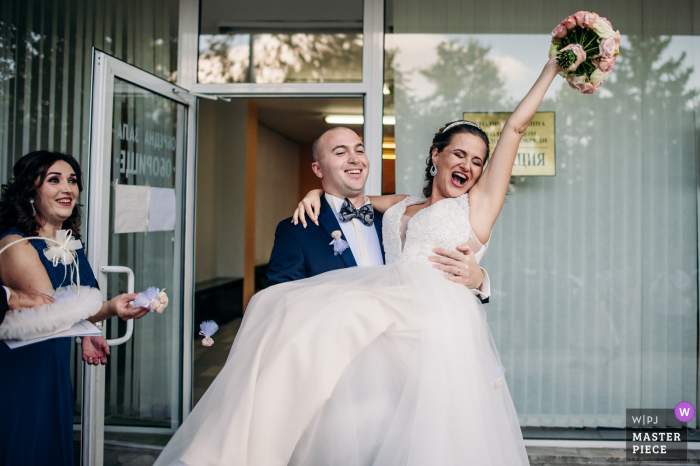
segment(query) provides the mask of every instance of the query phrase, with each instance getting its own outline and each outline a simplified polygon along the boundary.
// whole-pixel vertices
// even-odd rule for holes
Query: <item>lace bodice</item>
[[[428,207],[421,210],[408,220],[405,241],[402,250],[401,227],[401,221],[407,206],[414,204],[425,202],[425,199],[411,196],[398,203],[386,211],[383,217],[383,237],[385,253],[386,265],[402,262],[411,261],[429,262],[429,256],[433,255],[432,248],[439,247],[455,250],[457,246],[468,243],[474,251],[478,263],[483,257],[488,246],[488,242],[482,246],[473,234],[469,219],[469,210],[468,193],[459,197],[444,199]],[[473,246],[477,245],[478,249]]]

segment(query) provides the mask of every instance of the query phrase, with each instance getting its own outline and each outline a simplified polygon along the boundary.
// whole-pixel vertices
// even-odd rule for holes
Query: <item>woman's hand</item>
[[[112,316],[117,316],[126,321],[132,319],[139,319],[151,311],[149,308],[143,307],[132,307],[131,302],[137,297],[138,293],[130,294],[124,293],[113,298],[107,302],[108,307]]]
[[[107,356],[111,353],[106,339],[101,336],[87,336],[82,338],[81,344],[82,346],[82,360],[92,365],[107,364]]]
[[[310,220],[318,226],[318,216],[320,212],[321,198],[324,192],[322,189],[316,189],[309,192],[299,204],[295,212],[294,213],[292,222],[296,226],[300,220],[304,228],[307,228],[306,215],[308,215]]]
[[[575,71],[579,65],[585,61],[587,57],[587,55],[584,49],[581,45],[577,44],[571,44],[561,49],[560,53],[566,50],[572,50],[576,58],[575,62],[565,71]],[[554,60],[556,64],[556,55],[550,60]],[[560,71],[563,68],[559,67]]]

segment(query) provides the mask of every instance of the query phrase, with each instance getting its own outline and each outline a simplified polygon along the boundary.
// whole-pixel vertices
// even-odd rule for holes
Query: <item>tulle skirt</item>
[[[481,303],[467,288],[446,280],[440,272],[423,263],[411,262],[385,266],[343,269],[303,280],[277,285],[258,293],[251,301],[224,368],[160,456],[155,465],[270,465],[394,466],[457,465],[529,465],[517,417]]]

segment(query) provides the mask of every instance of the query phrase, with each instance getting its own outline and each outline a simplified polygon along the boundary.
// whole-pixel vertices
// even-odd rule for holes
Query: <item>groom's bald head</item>
[[[312,156],[314,162],[318,162],[325,152],[332,150],[332,147],[328,147],[327,148],[328,144],[324,144],[331,138],[331,133],[338,131],[346,131],[353,134],[359,139],[359,136],[352,130],[346,127],[340,126],[329,129],[320,135],[314,142],[312,146]]]
[[[359,136],[353,131],[345,127],[335,127],[323,133],[314,143],[312,147],[313,162],[312,169],[321,182],[325,192],[342,199],[346,197],[352,199],[362,194],[368,174],[369,161],[365,153],[365,149]]]

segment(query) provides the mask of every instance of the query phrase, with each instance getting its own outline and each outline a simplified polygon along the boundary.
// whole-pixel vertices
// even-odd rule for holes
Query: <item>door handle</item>
[[[104,273],[127,273],[127,293],[131,294],[134,293],[134,273],[130,268],[123,266],[103,266],[99,269]],[[130,339],[133,333],[133,319],[131,319],[126,322],[127,326],[125,335],[116,339],[107,340],[107,342],[110,347],[120,345],[124,343]]]

